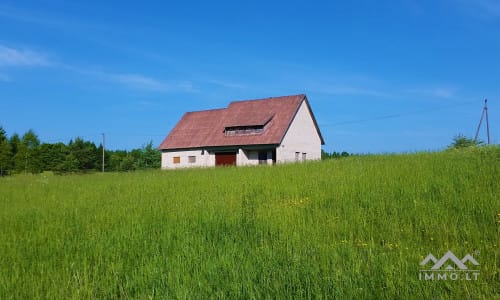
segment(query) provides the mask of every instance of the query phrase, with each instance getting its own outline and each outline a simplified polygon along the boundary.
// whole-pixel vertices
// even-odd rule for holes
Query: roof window
[[[225,127],[225,128],[224,132],[225,136],[232,136],[251,135],[262,134],[264,130],[264,125],[254,125],[252,126],[237,126]]]

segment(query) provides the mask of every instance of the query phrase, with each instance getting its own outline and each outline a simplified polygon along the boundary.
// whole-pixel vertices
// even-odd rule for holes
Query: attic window
[[[224,131],[224,135],[228,136],[251,135],[263,133],[264,129],[264,125],[256,125],[252,126],[236,126],[226,127]]]

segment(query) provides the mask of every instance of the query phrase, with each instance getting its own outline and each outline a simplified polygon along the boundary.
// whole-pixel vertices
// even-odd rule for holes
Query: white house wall
[[[259,152],[261,151],[255,150],[247,150],[239,149],[239,151],[237,155],[237,164],[238,166],[249,165],[259,165]],[[272,151],[264,150],[262,150],[267,152],[267,164],[272,164]]]
[[[161,161],[161,169],[171,169],[195,167],[208,167],[215,166],[215,153],[204,150],[202,155],[202,150],[196,149],[197,150],[167,151],[163,151]],[[258,155],[259,151],[253,150],[244,150],[240,148],[237,154],[236,164],[239,166],[252,165],[258,165],[259,163]],[[272,164],[271,151],[267,151],[268,155],[267,164]],[[195,162],[189,162],[189,156],[195,156]],[[174,163],[174,157],[179,157],[179,163]]]
[[[248,165],[252,165],[256,163],[252,163],[255,159],[252,154],[251,152],[243,150],[240,148],[237,154],[237,159],[236,164],[239,166]],[[255,164],[258,164],[258,160],[257,159],[257,163]]]
[[[200,167],[215,166],[215,155],[206,151],[202,151],[200,148],[195,150],[173,151],[163,151],[162,154],[161,165],[162,169],[171,169],[191,167]],[[179,157],[180,162],[174,165],[174,157]],[[189,162],[189,156],[195,156],[195,162]]]
[[[307,105],[304,100],[301,105],[284,138],[281,144],[277,149],[277,163],[287,162],[302,161],[305,155],[306,160],[317,160],[321,159],[321,140]],[[297,157],[296,153],[298,153],[298,160]]]

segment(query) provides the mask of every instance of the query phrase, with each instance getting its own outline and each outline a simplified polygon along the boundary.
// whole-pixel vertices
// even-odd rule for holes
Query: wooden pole
[[[105,135],[106,134],[102,133],[102,171],[104,174],[105,164]]]

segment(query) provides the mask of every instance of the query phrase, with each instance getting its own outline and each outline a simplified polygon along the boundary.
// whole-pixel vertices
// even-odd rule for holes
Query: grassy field
[[[491,147],[472,150],[417,154],[360,156],[328,161],[276,166],[58,176],[29,175],[0,178],[0,299],[77,299],[152,298],[195,299],[218,298],[237,299],[288,298],[389,299],[500,299],[500,147]],[[478,261],[480,274],[477,280],[420,280],[421,262],[430,252],[439,260],[450,249],[460,259],[469,253]]]

